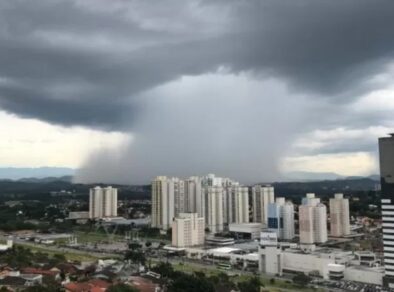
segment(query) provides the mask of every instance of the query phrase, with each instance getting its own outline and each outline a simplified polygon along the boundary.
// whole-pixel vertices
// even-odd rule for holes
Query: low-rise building
[[[384,267],[376,267],[356,266],[350,266],[345,268],[344,275],[344,280],[353,281],[371,284],[379,285],[383,285]]]
[[[260,234],[263,226],[262,223],[243,223],[239,224],[233,223],[234,224],[229,224],[229,231],[235,238],[250,239],[254,240],[260,238]]]
[[[235,244],[235,242],[234,238],[228,237],[227,237],[210,236],[205,238],[205,243],[206,245],[217,246],[230,246]]]

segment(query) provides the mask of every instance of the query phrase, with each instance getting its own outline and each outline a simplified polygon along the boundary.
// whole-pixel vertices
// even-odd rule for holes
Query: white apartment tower
[[[295,234],[294,209],[294,205],[290,202],[286,202],[284,198],[277,198],[275,203],[270,203],[268,207],[268,227],[270,231],[276,233],[278,238],[286,240],[290,240],[294,238]]]
[[[177,179],[173,178],[168,178],[165,176],[157,176],[152,182],[151,197],[152,195],[151,225],[155,228],[159,228],[165,230],[169,229],[171,227],[172,221],[175,215],[175,194],[174,192]]]
[[[206,226],[209,230],[210,233],[218,233],[224,231],[223,200],[224,191],[222,186],[208,186],[204,187],[205,213],[205,218]]]
[[[205,204],[204,202],[204,198],[202,190],[202,179],[199,177],[195,176],[189,178],[184,181],[185,197],[185,206],[188,212],[193,212],[198,213],[198,217],[203,217],[205,212],[204,209]]]
[[[117,189],[110,186],[103,188],[97,186],[94,188],[90,189],[89,200],[89,218],[94,219],[98,219],[108,217],[117,217]]]
[[[314,194],[309,193],[302,201],[302,205],[299,206],[299,222],[300,244],[306,244],[323,243],[327,241],[327,210],[324,204],[320,203],[320,199],[316,198]]]
[[[226,188],[224,196],[224,223],[228,225],[234,223],[249,223],[249,200],[248,187],[241,186],[240,187],[238,183],[234,183],[233,185]]]
[[[174,218],[172,225],[172,245],[176,247],[186,247],[198,245],[202,245],[204,243],[205,231],[205,219],[202,217],[198,217],[198,213],[179,213],[178,217]]]
[[[341,237],[350,234],[350,228],[349,205],[349,200],[344,198],[343,199],[343,194],[335,194],[333,199],[332,197],[329,202],[330,210],[330,232],[331,236],[337,237]]]
[[[271,186],[263,186],[257,185],[252,188],[252,195],[253,217],[253,222],[256,222],[263,223],[266,227],[268,223],[268,205],[275,202],[274,195],[274,188]]]
[[[205,226],[213,233],[221,232],[231,223],[249,223],[249,201],[248,188],[242,186],[228,178],[223,178],[217,177],[213,174],[208,174],[207,176],[201,177],[194,176],[184,180],[177,178],[170,178],[163,176],[156,177],[152,182],[152,203],[151,226],[165,230],[170,229],[173,219],[182,213],[197,213],[199,217],[205,218]]]
[[[233,223],[249,223],[249,200],[248,187],[240,186],[236,187],[235,188],[235,211],[234,222],[230,222]]]

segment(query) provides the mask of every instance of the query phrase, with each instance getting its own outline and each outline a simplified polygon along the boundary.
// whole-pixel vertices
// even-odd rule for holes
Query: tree
[[[156,266],[152,268],[153,271],[161,275],[161,277],[168,278],[169,278],[173,277],[174,273],[174,270],[171,264],[170,263],[160,262],[160,263],[156,265]]]
[[[238,287],[241,292],[258,292],[260,291],[260,287],[263,286],[259,278],[257,277],[253,277],[245,281],[238,283]]]
[[[109,292],[136,292],[140,291],[136,288],[126,284],[121,283],[119,284],[113,285],[109,287],[106,291]]]
[[[303,287],[307,286],[307,285],[311,280],[312,279],[308,276],[302,273],[299,273],[293,277],[293,282],[298,285]]]
[[[270,284],[273,285],[275,284],[275,279],[273,278],[270,279]]]
[[[218,274],[210,277],[209,276],[209,280],[213,283],[215,291],[218,292],[227,292],[229,291],[236,290],[236,285],[230,279],[228,275],[222,272]]]
[[[130,250],[132,251],[128,251],[125,256],[125,260],[129,260],[134,263],[137,264],[145,264],[146,260],[144,253],[138,250]]]
[[[149,248],[152,244],[150,241],[146,241],[148,242],[145,242],[145,247]]]
[[[173,280],[168,287],[168,292],[182,292],[186,291],[191,292],[216,292],[213,284],[209,279],[205,277],[203,273],[196,275],[190,275],[183,273],[177,273],[177,276]]]
[[[22,291],[31,292],[53,292],[62,291],[60,284],[58,287],[49,287],[42,285],[34,285],[36,286],[32,286],[25,289]]]

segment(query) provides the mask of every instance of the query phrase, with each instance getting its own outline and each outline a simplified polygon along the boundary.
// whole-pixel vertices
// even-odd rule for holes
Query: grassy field
[[[24,246],[22,247],[28,248],[33,252],[40,252],[45,253],[49,255],[61,254],[65,256],[67,260],[72,261],[91,261],[96,260],[99,258],[92,255],[86,254],[75,253],[67,251],[62,251],[64,250],[60,249],[57,251],[54,250],[49,248],[33,246],[19,243],[15,245],[17,245]]]
[[[79,243],[92,243],[109,242],[113,240],[123,240],[124,236],[113,234],[108,234],[101,232],[88,232],[78,231],[73,233],[76,236]]]

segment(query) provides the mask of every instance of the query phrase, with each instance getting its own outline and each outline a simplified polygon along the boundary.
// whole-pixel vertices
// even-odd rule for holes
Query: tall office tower
[[[205,230],[205,219],[202,217],[198,217],[198,213],[179,213],[178,217],[174,218],[172,225],[172,245],[176,247],[186,247],[191,246],[200,245],[204,244]]]
[[[333,199],[332,197],[329,202],[330,206],[330,230],[331,236],[338,237],[344,236],[350,234],[350,228],[349,205],[349,200],[344,198],[343,199],[343,194],[335,194]]]
[[[94,188],[90,189],[89,200],[89,217],[92,219],[97,219],[107,217],[117,217],[117,189],[110,186],[103,188],[97,186]]]
[[[152,191],[151,189],[152,197],[151,224],[152,227],[166,230],[171,227],[172,221],[175,215],[175,185],[179,179],[175,178],[168,178],[165,176],[157,176],[152,182]]]
[[[314,194],[307,194],[307,197],[302,199],[302,205],[299,206],[299,218],[300,240],[300,244],[306,244],[323,243],[327,241],[327,210],[325,205],[320,203],[320,199],[316,198]]]
[[[206,226],[211,233],[215,233],[222,232],[224,228],[223,221],[224,221],[223,210],[223,198],[224,190],[222,186],[206,186],[203,190],[205,198],[204,197],[205,203],[205,218]]]
[[[268,206],[268,228],[271,232],[275,232],[280,239],[290,240],[294,238],[294,206],[291,202],[285,202],[285,198],[277,198],[275,203],[270,203]]]
[[[270,232],[275,232],[278,238],[280,238],[280,232],[283,227],[283,222],[281,219],[281,206],[285,204],[285,199],[280,197],[277,197],[275,203],[269,203],[268,206],[268,221],[267,226]]]
[[[274,203],[274,188],[271,186],[263,186],[257,185],[252,188],[252,194],[253,216],[253,222],[257,222],[265,224],[265,226],[267,226],[268,220],[268,206],[270,203]]]
[[[384,286],[394,288],[394,134],[391,134],[390,137],[385,137],[379,138],[379,155],[380,165],[381,187],[382,197],[381,201],[382,219],[383,245],[384,253],[385,278],[384,276],[383,282]]]

